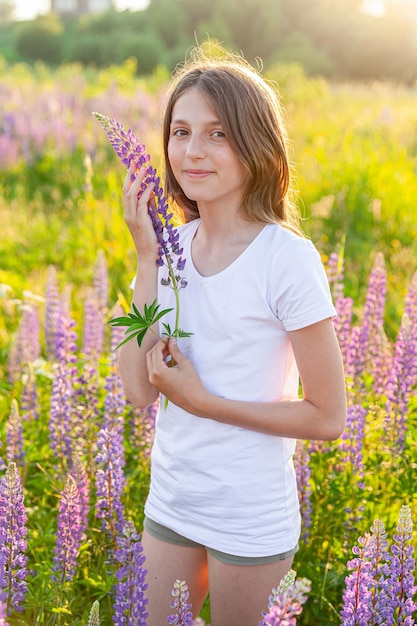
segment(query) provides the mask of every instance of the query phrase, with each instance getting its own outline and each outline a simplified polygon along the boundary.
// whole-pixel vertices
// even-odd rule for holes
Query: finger
[[[169,352],[177,364],[186,361],[187,359],[178,347],[177,342],[175,338],[171,337],[169,340],[168,347]]]

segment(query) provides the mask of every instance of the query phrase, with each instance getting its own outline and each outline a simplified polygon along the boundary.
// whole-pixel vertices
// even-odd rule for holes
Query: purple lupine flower
[[[193,626],[193,616],[191,610],[192,606],[188,601],[189,595],[188,586],[185,581],[176,580],[173,587],[172,592],[173,600],[170,601],[169,606],[177,612],[169,615],[168,614],[167,621],[170,624],[174,624],[178,626]]]
[[[373,607],[374,597],[372,591],[374,580],[372,573],[372,564],[370,559],[372,559],[374,543],[370,534],[366,533],[364,537],[359,537],[358,540],[359,545],[352,548],[355,558],[347,562],[348,568],[353,571],[345,579],[345,588],[343,594],[343,602],[340,614],[342,621],[342,626],[354,626],[368,624],[373,614]]]
[[[116,573],[117,584],[115,590],[114,614],[113,619],[116,626],[127,624],[131,626],[146,626],[146,619],[148,615],[145,608],[148,601],[144,593],[148,586],[145,581],[147,572],[143,566],[145,558],[140,540],[140,536],[136,531],[133,522],[127,521],[124,526],[122,534],[117,536],[117,548],[115,554],[115,559],[118,565]]]
[[[7,617],[7,610],[6,605],[4,602],[0,601],[0,626],[9,626],[9,622],[5,620],[8,618]]]
[[[21,397],[21,405],[22,417],[24,421],[38,420],[39,416],[39,403],[38,392],[35,375],[31,364],[28,369],[28,373],[23,382],[23,387]]]
[[[131,437],[134,444],[134,449],[141,453],[144,457],[149,459],[152,446],[155,434],[155,422],[159,404],[159,399],[154,404],[150,405],[144,409],[140,409],[132,406],[130,406],[129,422]]]
[[[385,304],[387,281],[384,257],[382,253],[377,253],[374,264],[370,274],[367,294],[364,309],[363,321],[360,330],[358,339],[356,359],[356,379],[360,379],[367,366],[369,366],[374,375],[378,378],[378,372],[381,366],[381,345],[383,345],[383,316]]]
[[[405,443],[406,428],[408,405],[417,382],[417,273],[415,273],[412,280],[407,294],[405,310],[396,342],[392,369],[388,379],[386,392],[387,398],[386,407],[385,430],[391,445],[399,452],[403,451]]]
[[[355,369],[355,350],[352,349],[351,341],[352,323],[352,318],[353,298],[340,296],[335,299],[335,306],[337,314],[333,322],[338,339],[344,363],[345,371],[347,377],[352,377]]]
[[[347,413],[346,426],[340,438],[340,449],[345,453],[343,457],[343,463],[350,466],[352,475],[359,480],[358,485],[360,488],[364,488],[363,480],[365,475],[363,455],[363,451],[366,417],[368,412],[366,408],[360,404],[348,405]]]
[[[417,610],[417,604],[413,599],[417,590],[414,580],[415,561],[412,555],[414,550],[412,543],[413,529],[410,506],[402,506],[399,517],[398,523],[391,547],[391,553],[388,557],[387,562],[383,567],[385,577],[381,584],[381,590],[377,623],[386,626],[402,625],[407,626],[414,624],[412,616]]]
[[[27,366],[40,358],[41,353],[39,333],[40,329],[37,309],[33,306],[25,305],[24,311],[16,335],[15,340],[9,353],[8,364],[8,372],[10,382],[14,382],[18,377],[20,378],[22,371],[26,371]]]
[[[159,257],[156,263],[160,266],[166,265],[168,269],[168,277],[163,279],[163,284],[177,290],[186,286],[186,281],[178,274],[184,269],[185,261],[182,257],[183,250],[179,246],[179,235],[172,222],[173,215],[169,212],[168,202],[165,196],[155,169],[150,166],[150,155],[146,153],[145,145],[140,144],[130,127],[126,132],[121,123],[112,118],[107,117],[98,113],[93,113],[108,135],[111,144],[124,165],[128,168],[133,160],[136,164],[137,169],[146,168],[146,174],[143,184],[143,191],[149,183],[154,183],[154,203],[150,203],[149,212],[159,245]]]
[[[107,309],[108,301],[108,273],[106,259],[103,251],[101,249],[98,253],[97,258],[94,269],[93,284],[94,291],[97,299],[103,312]]]
[[[56,545],[54,551],[53,564],[54,562],[52,579],[61,583],[72,580],[75,574],[77,566],[77,561],[82,535],[82,520],[81,509],[82,505],[79,491],[76,483],[72,475],[69,475],[62,493],[59,505],[58,522],[58,528],[56,536]]]
[[[296,616],[301,614],[308,595],[311,589],[311,582],[306,578],[296,580],[296,571],[290,570],[283,578],[277,588],[272,590],[272,593],[269,598],[268,607],[269,611],[262,614],[263,618],[261,622],[259,622],[259,626],[294,626],[296,623]]]
[[[298,494],[300,506],[300,511],[302,518],[303,532],[302,537],[304,541],[308,541],[309,535],[309,529],[312,523],[311,518],[312,511],[311,496],[312,491],[311,482],[311,476],[310,457],[308,448],[305,441],[297,441],[296,451],[294,457],[294,461],[297,483]]]
[[[90,484],[85,465],[81,458],[78,454],[74,454],[73,460],[70,474],[73,478],[77,486],[79,494],[80,510],[80,531],[81,535],[85,532],[88,526],[88,518],[90,507]]]
[[[110,429],[114,429],[122,434],[124,423],[124,411],[126,404],[126,398],[124,393],[122,381],[119,372],[117,361],[115,357],[115,353],[111,353],[108,373],[106,377],[104,387],[106,391],[104,406],[103,427]]]
[[[12,610],[23,611],[23,603],[27,590],[26,578],[27,574],[26,564],[27,560],[26,552],[27,548],[26,538],[27,530],[26,526],[27,518],[25,509],[23,492],[20,477],[15,462],[8,463],[6,472],[1,481],[0,486],[0,547],[4,560],[4,572],[3,587],[1,591],[6,592],[6,599],[7,613],[10,614]]]
[[[98,373],[96,369],[88,364],[85,364],[81,372],[75,377],[77,373],[74,368],[73,396],[71,418],[71,436],[73,443],[71,447],[78,453],[84,453],[89,454],[92,443],[96,433],[95,425],[98,423],[101,415],[101,409],[99,405],[98,386]]]
[[[104,318],[102,306],[95,291],[91,288],[87,293],[84,304],[84,316],[83,335],[82,352],[88,359],[97,360],[102,351],[104,331]]]
[[[6,452],[6,457],[8,462],[13,462],[22,467],[24,463],[23,434],[22,419],[17,400],[14,398],[12,402],[11,410],[9,416],[6,426],[6,443],[7,447]]]
[[[326,272],[328,280],[332,293],[333,299],[338,299],[339,297],[343,297],[344,287],[343,283],[344,273],[344,245],[339,253],[331,253],[326,264]]]
[[[55,336],[55,355],[58,361],[53,382],[50,403],[49,426],[51,448],[57,457],[65,458],[70,461],[73,450],[73,440],[77,434],[73,432],[73,417],[75,404],[75,384],[77,377],[77,370],[74,366],[76,359],[75,353],[77,349],[75,341],[76,335],[73,330],[74,324],[62,307],[58,320]]]
[[[124,508],[121,500],[121,496],[126,480],[123,472],[124,456],[122,435],[119,432],[102,428],[98,434],[97,443],[97,447],[96,464],[99,466],[96,471],[96,517],[103,520],[101,528],[108,531],[110,536],[115,540],[116,534],[123,532],[125,521]]]
[[[354,571],[345,578],[346,586],[343,595],[343,604],[341,612],[342,626],[355,626],[363,624],[380,624],[385,626],[404,625],[412,625],[411,616],[417,609],[417,604],[412,600],[416,589],[413,575],[414,565],[412,541],[412,531],[411,512],[409,506],[402,506],[399,521],[390,554],[384,526],[380,520],[376,520],[371,528],[372,534],[367,533],[358,539],[359,546],[352,548],[356,558],[348,562],[348,568]]]
[[[55,266],[49,266],[47,272],[46,292],[45,303],[45,338],[47,355],[51,360],[55,360],[56,356],[56,335],[61,306],[60,303],[60,297],[56,271]]]

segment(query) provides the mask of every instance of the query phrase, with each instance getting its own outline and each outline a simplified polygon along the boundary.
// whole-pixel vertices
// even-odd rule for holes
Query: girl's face
[[[239,210],[241,205],[248,178],[247,170],[229,144],[215,110],[197,88],[191,88],[180,96],[173,107],[168,146],[168,157],[175,178],[188,198],[198,203],[199,209],[204,205],[219,204],[228,209]]]

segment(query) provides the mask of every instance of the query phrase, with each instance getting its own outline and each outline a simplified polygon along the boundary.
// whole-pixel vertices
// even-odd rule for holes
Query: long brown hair
[[[197,88],[208,100],[217,114],[230,145],[248,171],[249,177],[242,207],[243,212],[248,220],[266,223],[282,223],[301,233],[299,211],[291,201],[291,170],[287,146],[287,136],[282,117],[282,109],[277,92],[261,75],[240,56],[218,48],[215,55],[208,55],[205,47],[198,47],[193,52],[190,59],[176,71],[168,93],[163,124],[163,142],[166,166],[165,177],[165,189],[169,198],[181,208],[186,223],[199,217],[197,204],[186,196],[174,177],[168,158],[168,146],[173,108],[179,97],[188,89]]]

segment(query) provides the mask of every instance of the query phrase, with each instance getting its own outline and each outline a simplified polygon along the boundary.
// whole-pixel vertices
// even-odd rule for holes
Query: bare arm
[[[169,351],[177,363],[177,368],[168,368],[164,361],[168,349],[161,341],[149,353],[147,359],[149,375],[152,384],[168,397],[169,401],[198,416],[278,436],[305,439],[331,440],[339,437],[344,429],[346,414],[346,401],[343,366],[339,347],[331,319],[328,319],[302,329],[290,332],[290,337],[301,378],[304,397],[300,399],[261,403],[231,400],[213,395],[204,388],[192,364],[179,350],[175,343],[170,340]]]
[[[144,177],[144,170],[138,173],[136,180],[132,181],[135,165],[131,164],[123,188],[123,195],[125,211],[125,219],[130,231],[137,252],[138,262],[135,286],[132,299],[139,311],[143,310],[144,304],[150,304],[157,298],[157,289],[158,269],[156,262],[158,255],[158,244],[148,211],[148,204],[152,199],[152,186],[147,187],[139,201],[137,196]],[[154,402],[158,396],[158,392],[150,383],[146,363],[146,353],[157,343],[158,339],[152,332],[148,331],[140,348],[135,340],[129,341],[120,349],[119,360],[119,367],[125,393],[127,399],[137,406],[145,407]]]

